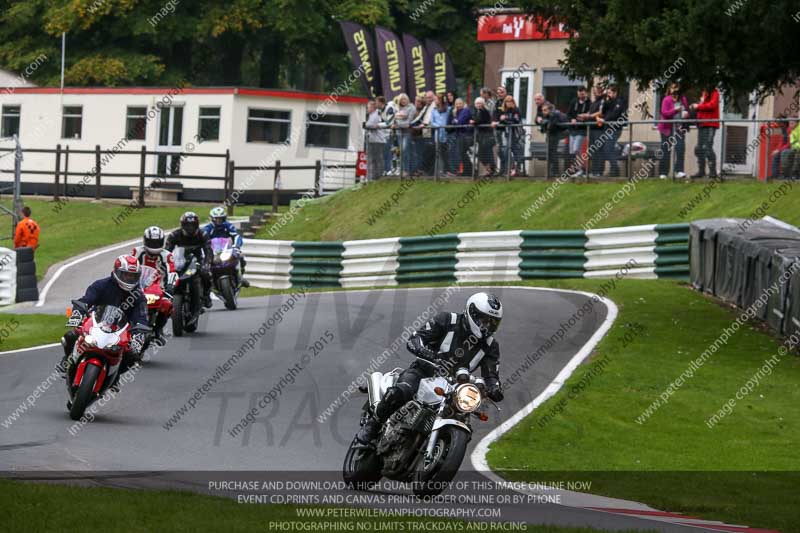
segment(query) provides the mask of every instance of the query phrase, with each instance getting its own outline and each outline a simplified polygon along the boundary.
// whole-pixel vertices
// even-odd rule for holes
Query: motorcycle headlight
[[[96,344],[95,338],[90,334],[88,334],[84,336],[84,343],[91,346],[95,346]]]
[[[465,384],[458,387],[455,393],[455,403],[457,408],[461,411],[467,413],[475,411],[481,405],[481,394],[478,388],[472,384]]]
[[[220,255],[220,259],[223,263],[229,261],[233,253],[229,250],[225,250],[227,251],[223,251]]]

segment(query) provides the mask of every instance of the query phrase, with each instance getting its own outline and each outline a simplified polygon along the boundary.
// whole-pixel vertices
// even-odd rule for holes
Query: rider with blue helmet
[[[210,210],[210,222],[203,227],[203,232],[207,235],[209,240],[216,238],[223,238],[227,237],[232,240],[234,248],[241,252],[241,248],[243,244],[243,239],[241,235],[233,224],[227,221],[227,214],[225,208],[220,206]],[[241,272],[243,277],[245,272],[246,262],[244,256],[240,254],[240,258]],[[242,281],[243,286],[248,286],[249,284],[244,278]]]

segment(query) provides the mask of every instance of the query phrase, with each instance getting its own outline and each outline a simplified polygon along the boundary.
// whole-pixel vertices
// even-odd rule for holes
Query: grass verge
[[[187,211],[196,211],[204,221],[210,209],[210,205],[190,205],[159,207],[148,207],[130,210],[127,204],[115,204],[104,202],[71,201],[63,205],[59,211],[54,210],[56,203],[51,201],[28,199],[23,202],[32,209],[32,217],[41,227],[39,247],[36,252],[37,276],[41,280],[49,267],[54,264],[85,252],[141,236],[145,228],[154,224],[166,228],[178,227],[180,216]],[[249,215],[255,207],[237,207],[237,215]],[[13,246],[9,240],[0,242],[0,246]]]
[[[579,229],[604,209],[607,215],[591,226],[596,228],[659,223],[675,223],[714,217],[748,217],[766,202],[766,213],[794,224],[800,223],[800,215],[793,200],[800,191],[792,189],[769,203],[770,194],[784,183],[726,182],[711,187],[708,183],[639,182],[633,185],[630,194],[622,194],[624,183],[563,184],[533,212],[525,211],[554,184],[549,182],[518,181],[489,183],[479,186],[472,182],[435,183],[421,180],[406,183],[396,180],[375,182],[354,191],[346,191],[320,201],[308,203],[293,215],[284,214],[272,239],[319,241],[426,235],[434,229],[438,233],[531,229]],[[258,238],[267,238],[269,226],[257,234]],[[472,189],[473,201],[464,201]]]
[[[776,528],[786,533],[800,530],[796,491],[800,478],[795,443],[800,437],[800,357],[785,355],[752,392],[738,400],[733,411],[710,428],[707,423],[778,350],[780,343],[755,323],[744,326],[681,386],[660,408],[644,421],[640,416],[736,318],[736,314],[676,282],[624,280],[609,296],[621,310],[614,326],[593,353],[590,361],[579,368],[559,392],[492,445],[488,457],[491,467],[514,480],[571,479],[593,482],[591,492],[646,503],[661,509],[754,526]],[[599,281],[561,280],[536,285],[593,291],[599,287]]]
[[[0,352],[57,342],[66,331],[65,325],[66,317],[62,315],[28,314],[19,314],[1,313],[0,318]]]
[[[298,515],[297,507],[281,505],[241,505],[230,499],[173,491],[151,491],[74,487],[6,481],[0,481],[0,500],[5,511],[4,530],[23,532],[46,531],[83,532],[94,531],[131,533],[161,531],[193,533],[199,531],[218,531],[250,533],[256,531],[467,531],[467,523],[436,520],[422,522],[418,519],[396,517],[376,518],[331,518],[316,519]],[[528,526],[526,531],[534,533],[592,533],[598,530],[586,528],[565,528],[546,526]],[[75,506],[72,511],[80,515],[71,520],[65,517],[67,502],[92,502],[90,507]],[[423,524],[443,526],[437,529],[420,528]],[[303,527],[290,530],[292,524]]]

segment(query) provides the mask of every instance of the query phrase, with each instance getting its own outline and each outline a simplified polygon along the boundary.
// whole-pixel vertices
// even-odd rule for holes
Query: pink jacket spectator
[[[671,95],[667,94],[662,100],[661,109],[661,120],[677,120],[682,118],[681,116],[675,108],[675,102]],[[672,127],[677,124],[671,123],[664,123],[658,122],[657,127],[658,131],[663,135],[668,136],[672,134]],[[686,97],[681,96],[680,102],[683,107],[682,110],[687,111],[689,106]]]

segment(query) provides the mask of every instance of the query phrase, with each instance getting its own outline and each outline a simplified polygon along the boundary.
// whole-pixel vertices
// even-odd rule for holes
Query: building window
[[[127,107],[126,122],[126,140],[145,140],[146,135],[147,115],[146,117],[147,107]]]
[[[2,105],[2,124],[0,128],[0,137],[11,137],[14,135],[19,135],[21,110],[21,106],[17,105]]]
[[[198,136],[201,141],[219,141],[220,119],[220,107],[200,107],[199,110]]]
[[[559,110],[564,113],[568,111],[570,102],[577,97],[577,89],[582,86],[586,86],[585,81],[579,79],[571,80],[559,70],[543,70],[543,94],[546,100],[550,102]]]
[[[289,133],[291,121],[291,111],[282,111],[262,109],[249,109],[247,129],[247,142],[263,142],[277,144],[285,142],[289,140]]]
[[[345,115],[328,115],[320,116],[315,113],[308,113],[307,118],[306,140],[305,145],[308,147],[321,147],[330,148],[347,149],[349,145],[349,116]]]
[[[82,106],[64,106],[62,116],[62,138],[67,139],[80,139],[82,134]]]

